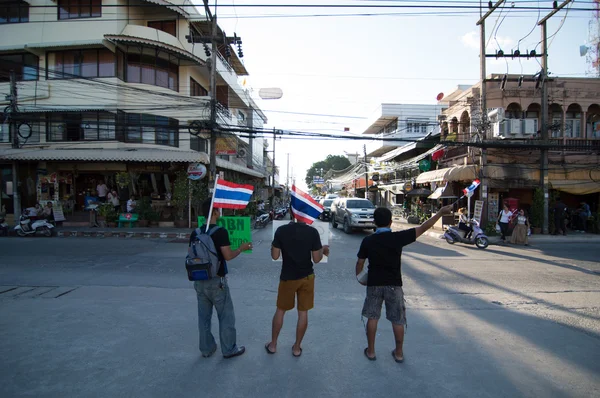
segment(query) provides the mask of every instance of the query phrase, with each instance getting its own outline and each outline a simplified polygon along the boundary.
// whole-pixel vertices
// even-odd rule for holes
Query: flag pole
[[[210,207],[208,215],[208,219],[206,221],[206,233],[208,233],[210,223],[210,219],[212,215],[214,199],[216,194],[216,189],[218,181],[219,176],[216,173],[214,186],[213,188],[213,192],[211,200]]]

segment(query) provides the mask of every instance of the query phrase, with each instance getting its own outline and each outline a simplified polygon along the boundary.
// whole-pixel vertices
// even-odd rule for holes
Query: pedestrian
[[[128,213],[133,213],[135,212],[136,204],[137,204],[134,195],[132,195],[126,204],[126,209]]]
[[[514,229],[510,238],[510,243],[515,244],[528,246],[528,230],[530,226],[529,221],[523,209],[521,209],[518,214],[516,219],[517,223]]]
[[[368,319],[366,329],[368,346],[364,350],[364,355],[370,360],[376,360],[375,347],[375,340],[382,304],[385,300],[386,310],[386,318],[391,322],[396,343],[395,348],[391,353],[395,361],[399,363],[404,362],[403,345],[406,319],[401,268],[401,257],[403,247],[412,243],[420,236],[429,229],[445,214],[452,213],[452,204],[443,207],[433,216],[418,227],[400,231],[391,232],[392,214],[388,208],[378,207],[374,213],[374,222],[377,227],[376,232],[363,239],[357,255],[356,272],[357,277],[363,270],[366,261],[368,258],[368,271],[366,285],[366,296],[362,311],[362,316]]]
[[[315,277],[313,265],[320,262],[324,255],[329,257],[329,245],[322,246],[318,231],[313,227],[303,222],[295,220],[278,228],[275,233],[271,248],[271,258],[276,261],[281,255],[283,262],[280,277],[276,306],[277,306],[272,322],[272,332],[271,341],[264,346],[268,354],[274,354],[277,350],[278,337],[283,325],[285,313],[295,307],[296,298],[298,317],[295,342],[292,348],[292,355],[299,358],[302,353],[302,341],[308,326],[308,311],[314,307],[314,291]],[[289,211],[293,214],[291,206]]]
[[[102,203],[106,203],[107,199],[107,195],[109,190],[108,188],[102,179],[100,179],[98,184],[96,188],[96,189],[98,196],[98,201]]]
[[[554,222],[555,228],[553,234],[554,235],[561,233],[564,235],[567,235],[565,223],[565,217],[566,205],[562,202],[560,197],[556,197],[555,203],[553,207],[554,213]]]
[[[497,221],[500,227],[501,231],[501,240],[504,241],[506,240],[506,235],[508,231],[508,227],[510,220],[511,216],[515,213],[511,211],[510,211],[507,203],[504,203],[503,208],[499,213]]]
[[[112,190],[112,191],[108,193],[107,197],[113,206],[116,212],[119,213],[121,208],[120,204],[120,200],[118,194],[116,190]]]
[[[43,218],[47,220],[48,222],[52,223],[54,222],[53,205],[51,201],[48,201],[42,213]],[[37,215],[40,216],[40,214]]]
[[[579,224],[579,229],[583,232],[585,232],[588,218],[591,217],[591,210],[589,205],[585,202],[581,202],[580,204],[580,208],[578,212]]]
[[[459,209],[459,229],[465,231],[465,239],[469,239],[473,229],[470,225],[470,221],[467,213],[467,209],[463,207],[463,208]]]
[[[244,242],[236,250],[232,250],[227,230],[219,227],[211,236],[217,250],[217,255],[220,264],[217,273],[218,277],[206,280],[194,281],[194,289],[196,290],[198,309],[199,347],[203,357],[211,357],[216,351],[217,345],[211,330],[211,321],[214,307],[217,312],[219,323],[219,334],[222,354],[226,359],[235,357],[244,354],[245,346],[238,346],[236,342],[235,313],[227,279],[227,262],[239,256],[241,252],[252,249],[252,242]],[[213,209],[210,215],[211,200],[206,200],[202,206],[203,214],[209,224],[209,228],[215,227],[220,214],[218,209]],[[190,235],[189,246],[196,238],[196,229]],[[205,224],[199,228],[206,228]]]

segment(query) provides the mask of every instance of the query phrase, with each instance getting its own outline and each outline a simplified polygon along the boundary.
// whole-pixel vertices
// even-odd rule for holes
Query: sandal
[[[375,361],[377,358],[376,356],[372,357],[369,357],[368,352],[368,348],[365,348],[364,350],[364,354],[367,358],[368,359],[371,361]]]
[[[270,348],[269,349],[271,343],[270,342],[265,345],[265,348],[268,354],[274,354],[277,352],[275,351],[271,351]]]
[[[300,352],[297,356],[294,352],[294,345],[292,348],[292,355],[295,357],[300,357],[302,354],[302,348],[299,348]]]
[[[396,363],[403,363],[404,361],[404,357],[403,357],[400,359],[397,358],[395,354],[395,349],[394,351],[393,349],[391,353]]]

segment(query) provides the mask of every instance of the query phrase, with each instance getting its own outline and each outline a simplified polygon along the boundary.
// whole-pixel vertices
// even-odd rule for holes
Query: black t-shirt
[[[312,259],[312,251],[320,250],[322,246],[318,232],[315,228],[303,223],[290,222],[289,224],[283,225],[277,229],[272,243],[273,247],[280,249],[282,253],[283,263],[280,278],[282,280],[296,280],[304,278],[314,273]]]
[[[368,259],[368,279],[367,286],[402,286],[401,263],[401,256],[403,247],[416,241],[416,228],[406,230],[405,231],[375,233],[364,238],[357,255],[359,259]]]
[[[226,262],[224,258],[220,248],[224,246],[231,246],[228,233],[226,229],[219,227],[211,236],[217,250],[217,255],[219,259],[220,263],[219,269],[217,272],[217,276],[224,277],[228,272]],[[193,230],[190,236],[189,246],[191,246],[192,241],[195,240],[197,235],[196,230]],[[217,224],[211,224],[208,229],[213,228]],[[207,225],[204,225],[199,228],[205,229]]]

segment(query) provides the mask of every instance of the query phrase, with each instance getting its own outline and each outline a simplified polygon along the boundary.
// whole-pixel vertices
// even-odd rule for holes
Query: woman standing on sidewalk
[[[506,241],[506,234],[508,230],[508,225],[510,221],[510,217],[514,214],[509,209],[507,204],[505,203],[504,202],[503,209],[499,214],[498,219],[499,220],[497,220],[501,230],[501,237],[502,241]]]
[[[510,243],[528,246],[528,238],[527,234],[529,226],[529,222],[527,217],[525,214],[524,210],[520,210],[517,219],[517,223],[510,238]]]

